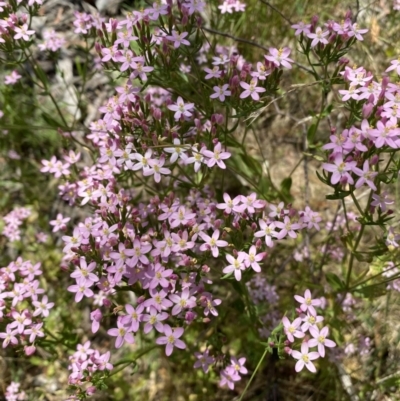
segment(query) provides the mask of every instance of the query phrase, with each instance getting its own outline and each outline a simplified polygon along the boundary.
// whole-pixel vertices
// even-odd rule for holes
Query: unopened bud
[[[27,356],[29,356],[33,355],[36,351],[36,347],[32,345],[28,346],[26,346],[24,347],[24,351]]]

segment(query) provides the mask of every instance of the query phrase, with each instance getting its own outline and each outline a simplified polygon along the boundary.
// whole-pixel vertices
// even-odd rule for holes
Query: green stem
[[[348,291],[350,282],[353,265],[354,263],[355,253],[361,240],[362,236],[363,235],[365,226],[361,224],[361,228],[355,244],[352,250],[351,257],[350,255],[349,268],[347,273],[346,282],[346,292]]]
[[[245,388],[238,401],[242,401],[242,400],[248,389],[250,385],[262,363],[268,351],[267,347],[264,351],[264,352],[258,363],[256,368],[253,373],[250,379]]]

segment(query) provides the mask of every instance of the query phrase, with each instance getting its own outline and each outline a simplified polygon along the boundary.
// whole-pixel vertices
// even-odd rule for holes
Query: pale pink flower
[[[320,356],[318,352],[309,352],[309,346],[307,342],[303,342],[301,346],[301,352],[294,350],[292,350],[291,355],[293,358],[298,359],[298,361],[295,366],[295,368],[296,372],[300,372],[304,367],[305,366],[310,372],[315,373],[316,371],[315,365],[310,361],[315,360],[319,358]]]
[[[29,41],[31,35],[35,34],[35,31],[33,30],[29,30],[27,24],[24,24],[20,27],[15,27],[14,30],[15,34],[16,33],[13,38],[17,40],[22,38],[25,41]]]
[[[212,238],[203,232],[198,233],[205,243],[200,246],[200,250],[203,251],[211,250],[213,257],[218,257],[219,253],[219,247],[224,247],[228,246],[228,242],[223,240],[219,240],[220,232],[218,229],[213,232]]]
[[[275,48],[270,48],[269,51],[270,55],[268,56],[263,56],[269,61],[270,61],[276,65],[276,67],[282,66],[291,69],[292,67],[290,63],[293,63],[294,61],[288,57],[292,51],[287,47],[282,48],[284,49],[280,48],[279,50]]]
[[[228,90],[229,86],[228,84],[220,85],[221,86],[214,86],[213,88],[215,92],[209,97],[213,99],[217,98],[222,102],[224,102],[226,96],[231,96],[231,92],[232,91]]]
[[[173,30],[172,31],[172,35],[165,36],[167,37],[165,38],[173,42],[174,42],[174,46],[175,48],[179,48],[181,44],[189,46],[190,44],[190,42],[184,38],[188,36],[188,32],[186,32],[178,33],[177,31]]]
[[[166,355],[169,356],[172,354],[174,346],[181,349],[185,349],[186,345],[183,341],[179,339],[182,335],[184,333],[184,329],[180,327],[173,330],[167,323],[164,327],[164,332],[165,336],[160,337],[156,339],[156,343],[160,345],[166,345]]]
[[[226,169],[226,166],[223,160],[230,158],[231,155],[232,154],[226,151],[221,151],[222,146],[221,142],[218,142],[215,146],[213,152],[209,150],[202,148],[202,153],[206,158],[207,156],[208,160],[206,163],[209,168],[213,167],[216,163],[221,169]]]
[[[227,262],[232,263],[223,269],[223,273],[227,274],[228,273],[234,272],[235,277],[237,281],[240,281],[242,276],[242,270],[245,270],[244,257],[243,253],[239,253],[237,257],[236,258],[231,255],[226,255]]]
[[[177,100],[176,104],[172,104],[167,106],[169,110],[175,111],[174,117],[176,121],[180,119],[182,115],[186,117],[191,117],[192,115],[193,114],[189,111],[194,109],[194,104],[192,103],[185,104],[182,98],[183,97],[178,97]]]
[[[249,84],[243,81],[240,82],[240,86],[245,89],[242,93],[241,92],[240,98],[246,98],[250,95],[254,101],[258,101],[260,98],[258,94],[266,91],[266,89],[261,87],[257,87],[257,79],[252,79]]]
[[[320,306],[321,301],[318,299],[312,299],[311,291],[307,288],[304,294],[304,297],[297,295],[294,296],[295,300],[299,302],[301,305],[300,304],[300,308],[303,312],[310,311],[308,312],[314,316],[316,316],[316,311],[314,307],[315,306]]]
[[[329,348],[337,346],[335,342],[331,340],[326,338],[329,334],[329,330],[327,326],[326,326],[320,330],[316,327],[312,326],[309,329],[310,334],[314,337],[308,341],[308,346],[313,347],[317,346],[318,348],[318,352],[321,357],[325,357],[325,347],[329,347]]]
[[[284,331],[287,337],[290,342],[295,342],[294,337],[299,338],[303,338],[306,334],[302,331],[298,329],[302,322],[301,318],[297,318],[291,323],[287,317],[286,316],[282,318],[282,322],[284,327]]]

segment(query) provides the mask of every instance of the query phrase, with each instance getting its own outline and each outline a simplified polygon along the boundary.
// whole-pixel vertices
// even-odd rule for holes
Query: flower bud
[[[374,107],[375,106],[371,103],[365,103],[363,106],[362,110],[362,114],[363,118],[367,118],[370,117],[371,114]]]
[[[86,394],[89,396],[93,395],[96,391],[96,387],[95,386],[91,386],[86,389]]]
[[[36,347],[33,345],[29,345],[31,346],[26,346],[24,347],[24,351],[27,356],[29,356],[33,355],[36,351]]]
[[[112,306],[112,304],[110,300],[106,298],[104,298],[102,303],[103,305],[104,306],[108,308]]]
[[[185,315],[185,319],[186,323],[190,324],[196,317],[196,313],[192,311],[187,311]]]
[[[289,347],[284,347],[284,352],[286,352],[289,356],[292,352],[292,349]]]
[[[210,271],[210,267],[206,265],[203,265],[201,268],[202,272],[207,273]]]
[[[143,303],[145,300],[146,299],[144,295],[141,296],[137,298],[137,303],[138,305]]]

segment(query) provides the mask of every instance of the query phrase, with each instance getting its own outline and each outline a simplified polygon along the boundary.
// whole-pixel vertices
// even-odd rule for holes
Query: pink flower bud
[[[284,347],[284,352],[286,352],[289,356],[292,352],[292,349],[289,347]]]
[[[233,76],[230,80],[229,85],[231,89],[235,89],[235,88],[239,87],[240,83],[240,79],[238,75]]]
[[[371,114],[374,107],[375,106],[371,103],[366,103],[365,105],[364,103],[362,110],[362,114],[363,118],[367,118],[370,117]]]
[[[185,320],[188,324],[192,322],[196,317],[196,313],[192,311],[187,311],[189,312],[186,312],[185,316]]]
[[[384,110],[382,106],[378,106],[375,115],[378,118],[380,118],[381,115]]]
[[[143,294],[142,297],[141,295],[138,299],[137,297],[137,304],[140,304],[144,302],[146,298],[145,297]]]
[[[32,345],[28,346],[26,346],[24,347],[24,351],[27,356],[29,356],[33,355],[36,351],[36,347]]]
[[[107,298],[103,299],[103,306],[107,307],[108,308],[112,306],[112,302],[108,299]]]
[[[202,272],[207,273],[210,271],[210,267],[206,265],[203,265],[201,268]]]
[[[310,30],[313,32],[314,32],[319,19],[320,18],[316,15],[314,15],[311,19],[311,26]]]
[[[372,156],[370,160],[370,165],[374,165],[378,164],[379,160],[379,155],[376,155],[376,154]]]
[[[348,9],[345,15],[345,20],[352,20],[352,13],[351,9]]]
[[[388,76],[384,76],[381,83],[381,91],[379,95],[379,99],[383,99],[386,91],[386,89],[390,80]]]
[[[95,386],[91,386],[87,388],[86,393],[86,394],[90,396],[91,395],[92,395],[96,392],[96,388]]]

